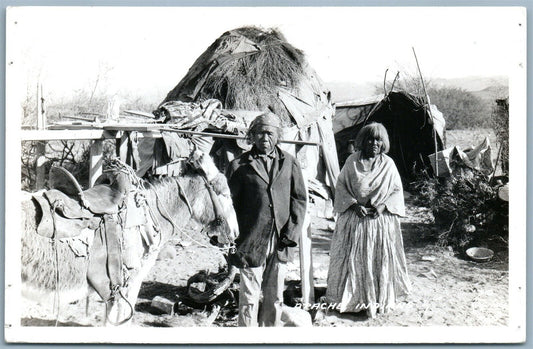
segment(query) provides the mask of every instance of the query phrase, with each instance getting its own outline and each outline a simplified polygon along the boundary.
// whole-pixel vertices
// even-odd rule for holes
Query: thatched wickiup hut
[[[269,109],[281,117],[284,128],[283,138],[289,140],[300,140],[323,143],[323,147],[282,144],[282,148],[295,155],[300,161],[304,174],[313,184],[322,183],[330,195],[334,194],[334,187],[339,170],[331,122],[334,111],[329,92],[307,62],[304,53],[290,44],[278,30],[272,29],[266,30],[255,27],[244,27],[226,32],[213,43],[193,64],[186,75],[175,88],[170,91],[161,105],[169,101],[202,102],[211,99],[217,99],[222,103],[222,107],[248,122],[263,111]],[[241,143],[237,144],[232,140],[217,140],[211,151],[211,156],[223,158],[222,164],[226,163],[245,148]]]

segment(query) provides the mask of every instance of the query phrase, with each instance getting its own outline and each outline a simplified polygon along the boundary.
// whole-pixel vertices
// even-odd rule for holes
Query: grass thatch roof
[[[182,81],[168,94],[164,102],[174,100],[200,102],[207,99],[215,98],[221,101],[225,109],[244,110],[264,110],[269,109],[280,116],[286,125],[293,123],[287,110],[278,97],[278,88],[283,87],[293,91],[300,89],[302,80],[311,78],[303,52],[289,44],[281,33],[275,29],[266,30],[255,27],[243,27],[225,33],[220,37],[198,58]]]

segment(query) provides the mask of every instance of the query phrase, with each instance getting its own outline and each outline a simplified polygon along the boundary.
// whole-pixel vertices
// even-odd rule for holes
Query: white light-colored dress
[[[331,245],[326,298],[329,303],[336,303],[340,312],[357,312],[371,307],[378,312],[386,312],[395,307],[399,297],[409,293],[409,283],[399,217],[405,215],[402,182],[393,160],[385,154],[378,155],[371,168],[365,169],[360,152],[356,152],[348,158],[341,172],[337,183],[334,210],[339,214]],[[375,207],[383,203],[387,207],[382,214],[376,218],[367,217],[359,218],[354,209],[350,208],[355,202],[364,205],[370,204]]]

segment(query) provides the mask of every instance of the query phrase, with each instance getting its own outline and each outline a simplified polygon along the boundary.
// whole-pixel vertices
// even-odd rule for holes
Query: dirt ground
[[[412,293],[393,312],[369,319],[363,314],[341,314],[334,312],[329,312],[315,319],[314,324],[318,326],[506,326],[509,317],[508,310],[508,251],[499,251],[491,262],[483,263],[473,262],[452,251],[450,247],[438,247],[432,243],[431,232],[432,227],[430,210],[411,205],[410,200],[406,199],[407,217],[402,220],[402,230]],[[313,227],[315,232],[313,256],[315,269],[315,281],[325,285],[327,276],[328,256],[331,233],[325,229],[323,222],[315,221]]]
[[[407,216],[402,222],[405,249],[411,285],[411,294],[391,313],[368,319],[364,313],[352,314],[340,314],[333,311],[319,312],[313,320],[314,326],[505,326],[509,320],[508,298],[508,251],[498,251],[491,262],[481,263],[470,261],[446,247],[437,247],[431,240],[431,215],[427,209],[413,206],[407,196]],[[186,286],[188,278],[200,271],[216,272],[226,264],[223,256],[219,251],[184,242],[185,247],[172,240],[160,255],[159,259],[142,286],[132,323],[138,327],[236,326],[238,289],[237,283],[217,301],[218,306],[198,306],[187,301]],[[84,299],[61,307],[57,316],[51,304],[39,304],[23,301],[21,309],[21,325],[26,326],[55,326],[57,321],[57,326],[104,326],[104,304],[92,293],[88,302]],[[324,293],[329,261],[329,249],[334,221],[319,217],[314,213],[312,221],[314,279],[317,299]],[[150,305],[156,295],[176,303],[173,315],[165,314]],[[290,263],[287,278],[288,289],[299,282],[299,259],[295,257],[295,263]]]

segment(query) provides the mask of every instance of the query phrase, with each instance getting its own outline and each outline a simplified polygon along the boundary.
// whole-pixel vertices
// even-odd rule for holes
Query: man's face
[[[278,131],[276,127],[265,125],[259,125],[256,129],[252,136],[252,140],[257,149],[260,153],[264,153],[266,154],[270,153],[278,142]]]

